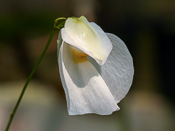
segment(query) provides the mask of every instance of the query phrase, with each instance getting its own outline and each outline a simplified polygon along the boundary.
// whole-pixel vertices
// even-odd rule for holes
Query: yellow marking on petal
[[[72,54],[72,58],[74,63],[82,63],[87,61],[87,57],[88,55],[83,52],[80,52],[70,47]]]
[[[76,50],[72,48],[71,49],[72,53],[73,53],[78,56],[89,56],[87,54],[83,52],[79,52]]]

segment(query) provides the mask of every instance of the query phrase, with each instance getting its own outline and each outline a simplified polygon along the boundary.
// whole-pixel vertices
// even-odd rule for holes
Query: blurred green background
[[[94,21],[103,28],[104,32],[109,32],[117,35],[126,43],[134,59],[135,73],[133,84],[125,99],[120,102],[121,110],[109,116],[90,115],[76,116],[68,116],[67,112],[65,96],[61,84],[57,62],[57,52],[56,48],[57,32],[55,35],[47,52],[29,86],[22,101],[9,131],[101,131],[175,131],[175,88],[174,84],[175,78],[175,53],[174,49],[175,33],[175,0],[82,0],[32,0],[28,1],[20,0],[0,0],[0,131],[3,131],[22,88],[37,59],[42,51],[47,41],[55,19],[59,17],[79,16],[83,15],[87,17],[89,21]]]

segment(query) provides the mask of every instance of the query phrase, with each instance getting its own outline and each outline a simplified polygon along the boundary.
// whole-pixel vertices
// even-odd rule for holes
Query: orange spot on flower
[[[77,51],[75,49],[71,48],[72,54],[72,58],[74,63],[82,63],[87,61],[87,57],[88,55],[86,53]]]

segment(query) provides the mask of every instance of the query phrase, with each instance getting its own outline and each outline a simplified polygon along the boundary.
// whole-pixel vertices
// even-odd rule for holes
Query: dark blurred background
[[[175,0],[82,0],[32,0],[28,1],[20,0],[0,0],[0,131],[3,131],[20,92],[37,59],[41,53],[47,41],[55,19],[59,17],[79,16],[84,15],[90,21],[94,21],[103,28],[104,32],[109,32],[117,35],[125,42],[130,51],[134,61],[135,73],[133,84],[125,99],[120,102],[121,110],[109,116],[90,115],[76,116],[68,116],[67,112],[65,96],[61,84],[57,62],[57,51],[56,42],[58,33],[56,33],[47,52],[29,86],[13,122],[10,131],[101,131],[174,131],[175,113],[175,88],[174,84],[175,78],[175,53],[174,49],[175,33]]]

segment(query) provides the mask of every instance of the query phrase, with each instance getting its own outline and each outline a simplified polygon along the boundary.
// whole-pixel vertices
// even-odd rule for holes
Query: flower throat
[[[72,58],[74,63],[82,63],[87,61],[87,57],[88,55],[77,48],[76,48],[72,46],[70,47],[72,54]]]

